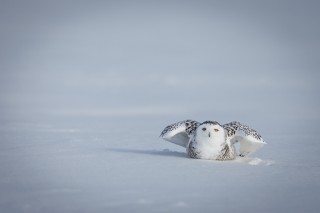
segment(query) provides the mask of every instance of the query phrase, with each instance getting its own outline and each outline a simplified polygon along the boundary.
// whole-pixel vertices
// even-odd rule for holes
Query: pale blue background
[[[8,1],[0,0],[0,212],[80,212],[167,211],[181,212],[201,210],[211,212],[214,207],[222,212],[238,211],[257,212],[317,212],[319,208],[319,153],[318,124],[320,120],[319,80],[320,76],[320,5],[318,1],[79,1],[72,0],[62,1]],[[241,121],[257,129],[269,144],[256,156],[277,162],[273,167],[258,167],[197,161],[185,158],[184,150],[158,140],[158,135],[166,125],[187,118],[199,120],[216,120],[223,123],[235,120]],[[235,205],[224,205],[226,199]],[[228,191],[232,189],[236,190],[231,197]]]

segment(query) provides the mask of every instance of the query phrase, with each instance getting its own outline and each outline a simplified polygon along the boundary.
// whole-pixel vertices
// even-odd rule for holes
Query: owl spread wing
[[[223,125],[223,126],[227,133],[227,140],[228,140],[233,144],[237,143],[238,141],[240,144],[239,156],[246,156],[254,152],[266,144],[262,138],[260,134],[258,134],[256,130],[250,128],[246,125],[243,124],[239,122],[233,121],[235,122],[228,123]]]
[[[190,120],[186,120],[184,121],[178,122],[168,126],[163,130],[160,136],[163,139],[178,145],[185,147],[187,147],[188,143],[194,132],[197,127],[200,123],[196,121]]]

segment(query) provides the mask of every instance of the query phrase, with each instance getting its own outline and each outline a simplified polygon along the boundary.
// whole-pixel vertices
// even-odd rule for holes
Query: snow
[[[318,207],[320,160],[316,157],[320,149],[312,146],[304,147],[299,145],[302,135],[293,137],[286,133],[281,138],[275,134],[266,135],[270,143],[257,152],[251,161],[229,161],[223,162],[204,160],[197,160],[188,158],[183,148],[161,140],[157,137],[169,118],[151,116],[126,118],[122,117],[84,118],[84,124],[80,124],[71,117],[64,116],[54,121],[47,119],[44,124],[36,123],[9,125],[1,129],[0,172],[1,208],[7,212],[104,212],[193,212],[199,209],[204,212],[211,212],[216,209],[227,212],[235,211],[252,212],[316,212]],[[303,162],[297,155],[301,146]],[[317,140],[313,138],[309,143],[316,145]]]
[[[272,2],[241,1],[241,3],[198,1],[123,2],[59,1],[9,1],[1,4],[0,12],[0,213],[81,212],[286,212],[319,212],[320,172],[318,125],[320,121],[319,50],[319,3],[309,1],[297,2],[288,1]],[[221,123],[240,121],[257,130],[263,137],[267,144],[252,156],[224,162],[189,159],[184,148],[160,139],[159,135],[165,126],[186,119],[193,119],[198,121],[215,120]]]

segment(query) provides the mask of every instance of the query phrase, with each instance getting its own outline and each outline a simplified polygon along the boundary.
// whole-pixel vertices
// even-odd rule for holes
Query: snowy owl
[[[261,147],[266,144],[260,135],[254,130],[245,125],[235,121],[233,122],[222,125],[215,121],[206,121],[202,123],[191,120],[186,120],[184,121],[178,122],[168,126],[163,130],[160,136],[165,140],[181,146],[185,147],[188,154],[191,158],[217,160],[231,160],[238,156],[244,157],[254,152]],[[236,150],[235,143],[240,142],[239,152]]]

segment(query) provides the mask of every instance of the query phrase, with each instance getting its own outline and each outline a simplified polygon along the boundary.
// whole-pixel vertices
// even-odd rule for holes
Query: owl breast
[[[235,149],[234,145],[230,146],[227,144],[222,145],[224,146],[218,147],[199,147],[196,142],[192,140],[187,147],[187,151],[188,155],[190,158],[199,159],[218,160],[224,161],[225,160],[233,160],[235,157]]]

